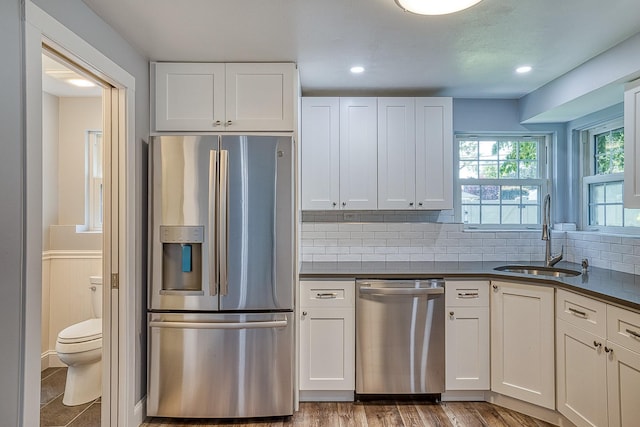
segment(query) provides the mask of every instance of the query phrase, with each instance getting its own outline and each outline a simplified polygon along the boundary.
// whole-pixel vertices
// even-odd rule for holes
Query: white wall
[[[49,227],[53,224],[58,224],[58,150],[59,128],[59,97],[43,92],[43,112],[42,137],[43,163],[42,167],[43,181],[43,250],[48,250],[50,241],[49,234]]]

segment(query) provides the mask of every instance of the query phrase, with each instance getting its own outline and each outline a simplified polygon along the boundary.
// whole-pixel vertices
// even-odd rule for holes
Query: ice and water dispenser
[[[203,294],[202,283],[202,249],[204,238],[204,226],[160,226],[160,241],[162,245],[162,285],[161,294],[166,293]]]

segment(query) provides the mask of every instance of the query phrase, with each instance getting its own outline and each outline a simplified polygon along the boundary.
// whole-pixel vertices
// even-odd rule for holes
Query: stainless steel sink
[[[580,275],[582,272],[572,270],[553,267],[532,266],[516,265],[507,265],[494,268],[494,270],[515,273],[546,276],[559,277],[572,277]]]

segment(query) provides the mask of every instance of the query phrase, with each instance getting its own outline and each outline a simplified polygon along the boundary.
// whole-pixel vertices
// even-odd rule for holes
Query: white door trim
[[[26,167],[27,171],[26,188],[27,199],[26,220],[27,238],[26,259],[40,261],[42,254],[41,228],[42,224],[42,177],[41,173],[42,147],[41,131],[42,127],[41,45],[44,40],[61,53],[72,58],[118,89],[120,125],[117,140],[119,147],[118,169],[112,172],[118,175],[119,219],[120,226],[118,240],[119,291],[111,291],[109,286],[105,286],[105,291],[118,299],[114,302],[117,309],[116,333],[118,350],[115,366],[120,367],[112,380],[116,382],[103,387],[116,386],[115,394],[109,393],[106,387],[103,396],[103,406],[117,408],[113,418],[108,409],[103,409],[102,426],[138,426],[144,417],[143,405],[136,401],[135,382],[140,373],[135,371],[135,344],[139,325],[135,325],[136,312],[135,283],[139,275],[135,265],[136,235],[139,226],[136,222],[136,187],[125,183],[136,183],[135,154],[135,78],[88,43],[28,0],[25,3],[25,59],[27,96],[26,105],[27,128]],[[41,306],[41,265],[27,261],[26,270],[26,305],[24,361],[23,416],[24,425],[39,425]],[[110,298],[105,298],[105,313],[112,313]],[[110,395],[117,396],[117,401],[109,402]],[[109,279],[105,276],[105,283],[109,284]],[[109,363],[109,355],[104,362]]]

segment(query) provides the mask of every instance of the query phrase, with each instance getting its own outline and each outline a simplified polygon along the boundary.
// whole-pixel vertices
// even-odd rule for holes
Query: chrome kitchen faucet
[[[561,248],[561,252],[557,255],[552,255],[551,250],[551,235],[549,231],[550,215],[550,207],[551,201],[550,194],[547,194],[544,199],[543,210],[542,236],[541,239],[546,241],[545,250],[545,267],[551,267],[561,261],[563,257],[563,245]]]

